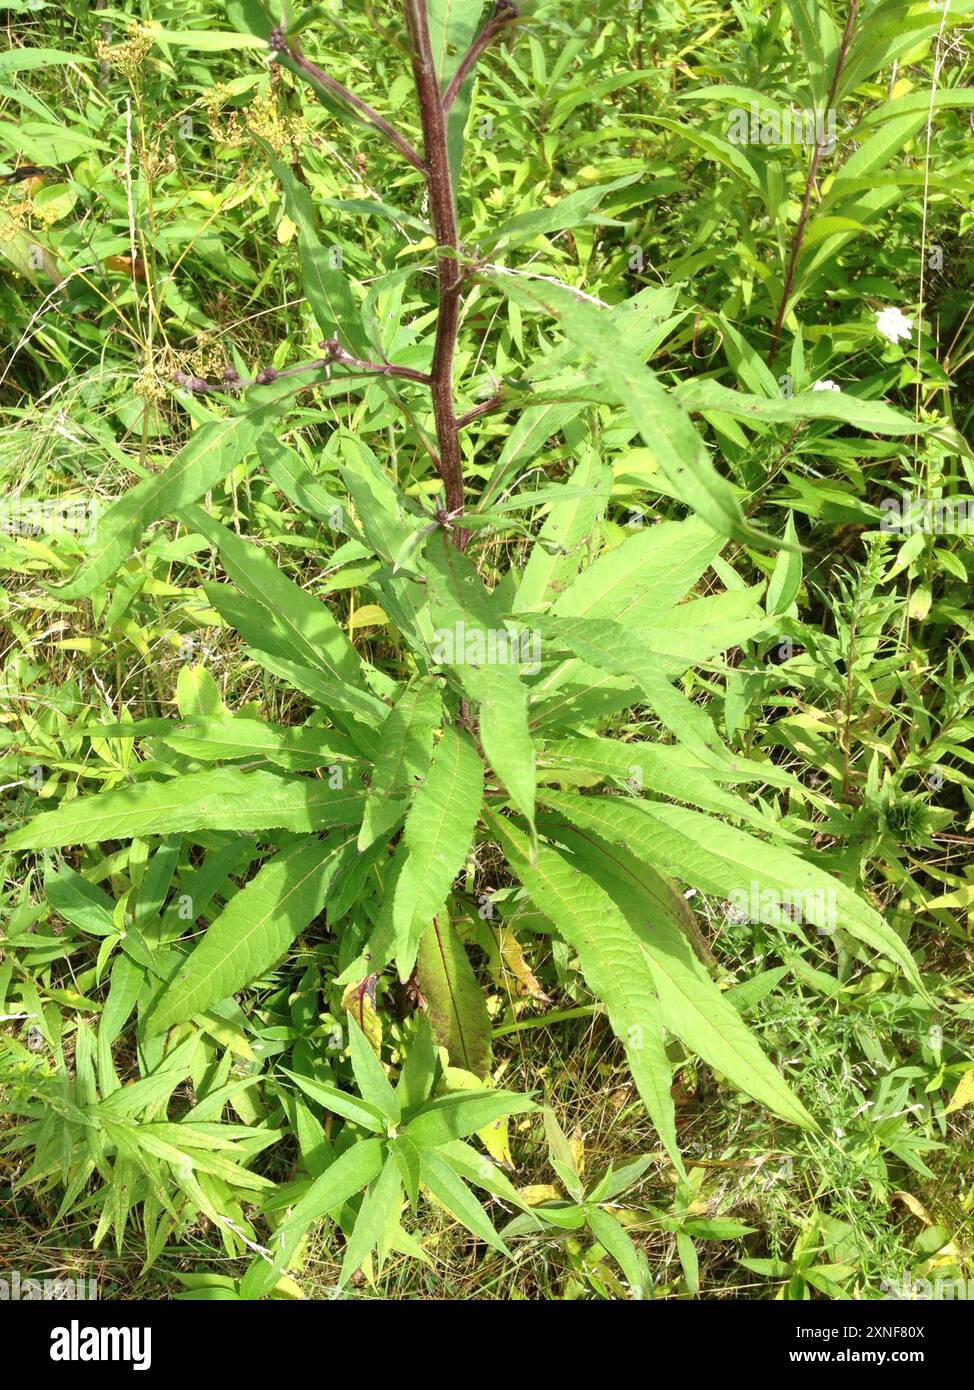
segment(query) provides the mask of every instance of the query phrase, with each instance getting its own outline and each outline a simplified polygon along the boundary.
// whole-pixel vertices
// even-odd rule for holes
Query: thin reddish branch
[[[335,338],[319,344],[332,353],[331,360],[346,365],[358,368],[368,373],[410,380],[430,386],[432,379],[429,374],[416,369],[386,362],[377,363],[357,358],[344,350]]]
[[[464,496],[463,476],[453,392],[453,363],[459,327],[460,294],[463,274],[446,134],[446,125],[430,38],[426,0],[405,0],[406,19],[412,46],[412,62],[423,133],[426,177],[432,223],[439,251],[438,280],[439,308],[431,376],[431,392],[440,461],[440,473],[445,489],[446,510],[452,511],[463,508]],[[463,549],[469,534],[462,531],[455,532],[458,547]]]
[[[271,50],[280,57],[288,60],[315,85],[319,85],[335,99],[349,106],[390,141],[417,170],[425,173],[425,166],[419,155],[394,126],[364,101],[305,57],[289,40],[281,28],[274,28],[268,38]]]
[[[303,56],[279,27],[268,36],[271,48],[285,65],[299,72],[324,93],[358,113],[369,124],[382,133],[425,178],[432,223],[438,251],[438,311],[433,360],[430,374],[388,363],[370,363],[346,353],[336,338],[321,344],[327,355],[317,361],[285,370],[265,369],[250,383],[243,383],[231,371],[221,387],[179,373],[179,383],[194,391],[227,390],[250,384],[267,384],[282,377],[341,364],[364,373],[408,379],[430,387],[438,450],[434,460],[445,490],[444,517],[461,516],[464,504],[464,483],[458,429],[501,405],[500,393],[456,418],[453,383],[454,360],[459,329],[461,292],[465,276],[458,230],[447,139],[446,114],[479,58],[496,35],[519,16],[514,0],[497,0],[490,18],[463,58],[451,82],[441,95],[430,35],[427,0],[403,0],[423,136],[423,159],[388,121],[358,97]],[[450,528],[456,547],[463,550],[470,536],[466,530]]]
[[[196,378],[182,372],[176,373],[174,378],[178,385],[197,394],[242,389],[256,385],[265,385],[312,371],[320,371],[337,364],[353,367],[356,371],[348,375],[373,375],[402,378],[430,386],[432,380],[428,374],[415,369],[385,362],[376,363],[354,357],[343,349],[336,338],[320,343],[326,354],[320,358],[285,369],[267,368],[261,370],[250,380],[241,379],[233,368],[228,368],[221,383],[211,383],[202,378]]]
[[[519,10],[512,0],[499,0],[494,13],[462,59],[442,98],[442,105],[444,112],[449,112],[463,84],[485,50],[500,32],[519,17]]]
[[[484,403],[474,407],[456,419],[458,428],[462,428],[478,418],[497,409],[502,403],[502,393],[497,393]]]

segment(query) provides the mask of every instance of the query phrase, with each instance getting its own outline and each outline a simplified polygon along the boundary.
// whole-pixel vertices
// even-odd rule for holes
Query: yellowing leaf
[[[974,1102],[974,1067],[964,1073],[954,1093],[946,1107],[944,1113],[949,1114],[959,1110]]]

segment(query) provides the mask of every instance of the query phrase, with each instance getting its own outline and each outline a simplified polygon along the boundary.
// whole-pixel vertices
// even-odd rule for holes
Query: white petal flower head
[[[911,337],[913,329],[912,320],[906,317],[898,307],[887,307],[877,313],[877,331],[891,343],[895,344],[901,339],[907,339]]]
[[[813,384],[813,392],[826,391],[841,392],[841,387],[836,383],[830,379],[824,379]]]

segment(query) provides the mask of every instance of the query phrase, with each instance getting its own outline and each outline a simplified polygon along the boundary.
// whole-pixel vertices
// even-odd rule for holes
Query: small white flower
[[[830,379],[826,379],[813,384],[813,392],[826,391],[841,392],[840,386]]]
[[[911,337],[913,329],[912,320],[906,317],[898,307],[887,307],[877,313],[877,331],[891,343],[895,344],[901,339],[907,339]]]

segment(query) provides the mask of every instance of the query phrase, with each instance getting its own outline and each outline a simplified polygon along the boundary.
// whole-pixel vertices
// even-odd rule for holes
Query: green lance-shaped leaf
[[[428,771],[433,752],[433,731],[440,719],[442,707],[438,688],[432,680],[419,680],[405,690],[383,724],[378,740],[379,754],[373,770],[358,842],[360,849],[365,850],[381,836],[388,834],[405,814],[411,797]]]
[[[420,940],[416,963],[417,981],[427,1004],[435,1041],[447,1050],[452,1063],[482,1077],[489,1071],[491,1047],[491,1027],[484,994],[471,966],[466,950],[445,913],[441,913],[426,930]]]
[[[636,635],[622,625],[600,620],[548,619],[547,624],[551,633],[592,666],[619,675],[631,676],[648,703],[662,722],[684,746],[704,763],[716,767],[728,765],[731,755],[722,743],[707,713],[672,685],[664,674],[663,661],[658,654],[640,647]]]
[[[387,1127],[387,1119],[379,1109],[364,1099],[310,1076],[305,1076],[282,1067],[281,1071],[297,1084],[302,1091],[319,1105],[373,1132],[384,1133]]]
[[[320,665],[313,669],[307,665],[293,661],[293,642],[285,617],[243,595],[231,584],[204,583],[203,589],[209,602],[221,615],[249,644],[244,655],[303,693],[340,722],[359,751],[371,760],[377,755],[371,728],[378,728],[387,717],[388,707],[379,697],[366,690],[327,673]]]
[[[579,398],[568,401],[549,400],[537,405],[527,405],[512,422],[497,462],[479,498],[478,511],[486,512],[500,495],[522,463],[528,460],[534,461],[549,439],[558,435],[567,424],[586,409],[586,400]]]
[[[338,432],[339,447],[344,461],[339,471],[354,505],[355,520],[362,533],[362,540],[383,563],[370,580],[391,620],[407,638],[415,651],[423,651],[428,656],[432,643],[432,628],[425,588],[407,574],[425,538],[426,526],[404,504],[403,495],[391,481],[377,458],[362,440],[345,432]]]
[[[835,877],[788,851],[698,812],[681,807],[614,797],[581,797],[568,793],[543,791],[542,801],[582,830],[589,830],[614,843],[622,843],[648,865],[705,891],[727,897],[744,893],[750,901],[752,883],[759,918],[781,926],[789,926],[788,904],[800,906],[803,920],[827,933],[839,926],[865,945],[894,961],[922,993],[923,987],[915,961],[905,945],[876,910]],[[771,908],[763,897],[766,891],[778,906]]]
[[[611,471],[595,450],[590,450],[574,469],[570,483],[554,490],[555,494],[565,494],[567,500],[555,500],[533,547],[513,603],[513,611],[517,614],[542,607],[557,598],[575,578],[585,554],[586,546],[603,517],[612,482]]]
[[[712,771],[699,765],[680,746],[646,741],[623,742],[616,739],[577,736],[552,742],[546,746],[538,781],[553,782],[579,779],[580,785],[589,785],[596,779],[648,790],[676,801],[691,804],[702,810],[747,820],[757,828],[769,829],[767,815],[747,800],[724,788],[712,777]],[[748,764],[739,776],[741,781],[760,781],[763,773],[756,765]]]
[[[511,1253],[494,1228],[483,1206],[453,1169],[433,1150],[427,1149],[420,1152],[420,1179],[432,1197],[479,1239],[510,1258]]]
[[[333,249],[322,246],[316,230],[311,196],[283,161],[271,158],[271,165],[283,188],[287,214],[298,228],[298,245],[305,292],[324,340],[337,337],[345,349],[357,356],[368,356],[370,350],[360,311],[350,289],[347,272],[341,265],[340,258],[333,255]]]
[[[234,34],[221,30],[171,30],[153,24],[139,31],[146,37],[152,38],[153,42],[164,48],[168,46],[185,46],[195,49],[198,53],[209,52],[220,52],[225,50],[245,48],[260,49],[266,45],[257,35]]]
[[[748,523],[732,487],[713,468],[704,445],[683,408],[634,353],[628,350],[606,311],[562,285],[500,273],[492,281],[520,305],[545,312],[559,320],[565,332],[576,348],[594,358],[605,384],[629,412],[646,445],[656,454],[661,471],[676,495],[722,535],[765,548],[780,544]]]
[[[596,218],[592,215],[602,202],[610,193],[627,186],[642,176],[640,170],[607,183],[580,189],[559,200],[551,206],[518,214],[485,238],[482,244],[491,249],[503,245],[507,249],[540,236],[570,228],[575,228],[590,222],[608,223],[609,217]]]
[[[339,1279],[339,1286],[346,1284],[363,1265],[375,1247],[380,1245],[391,1223],[397,1221],[402,1199],[402,1184],[397,1160],[391,1153],[386,1159],[383,1169],[376,1180],[371,1183],[362,1204],[346,1247]]]
[[[784,536],[794,548],[782,551],[777,558],[768,586],[766,606],[769,615],[786,615],[795,602],[801,589],[803,570],[801,553],[797,548],[797,534],[794,522],[794,514],[789,512]]]
[[[165,470],[145,478],[131,488],[97,518],[96,540],[77,576],[56,590],[58,598],[69,600],[87,596],[110,579],[152,523],[193,502],[218,485],[241,461],[256,462],[253,445],[268,421],[280,413],[280,403],[276,399],[229,418],[214,420],[199,427]]]
[[[653,626],[635,627],[603,619],[566,619],[543,615],[536,620],[541,633],[555,644],[564,644],[591,665],[616,675],[630,675],[641,685],[647,680],[655,684],[666,675],[679,675],[689,667],[712,661],[727,650],[759,637],[772,623],[774,618],[763,615],[707,624],[680,623],[672,618]]]
[[[94,935],[103,936],[114,934],[117,930],[114,919],[114,901],[100,888],[65,864],[56,873],[49,869],[45,876],[44,887],[48,901],[65,920]]]
[[[409,1121],[403,1131],[404,1135],[419,1148],[438,1148],[483,1130],[497,1120],[515,1114],[532,1113],[538,1108],[529,1096],[511,1092],[486,1089],[477,1091],[454,1092],[438,1098],[423,1108],[421,1112]]]
[[[724,541],[711,527],[693,517],[685,521],[667,521],[635,530],[627,540],[600,555],[553,604],[552,613],[565,617],[606,618],[632,625],[648,623],[676,605],[690,591],[719,554]]]
[[[83,66],[91,63],[94,59],[76,54],[48,48],[13,48],[0,54],[0,77],[11,73],[69,64]]]
[[[276,487],[298,508],[334,528],[342,516],[341,503],[327,491],[322,483],[305,463],[294,449],[266,433],[258,442],[257,448],[260,459],[267,474]]]
[[[401,1101],[391,1085],[381,1061],[351,1012],[346,1015],[349,1034],[349,1055],[356,1084],[363,1100],[380,1112],[390,1124],[397,1125],[401,1117]]]
[[[323,908],[329,885],[338,869],[355,853],[354,837],[348,836],[332,843],[315,839],[303,840],[277,853],[230,901],[193,950],[157,1002],[148,1019],[148,1033],[158,1033],[219,1003],[272,967]]]
[[[386,1147],[380,1138],[372,1137],[355,1143],[332,1162],[296,1204],[274,1235],[272,1242],[274,1261],[269,1265],[263,1260],[251,1267],[245,1278],[241,1291],[246,1298],[259,1298],[275,1285],[310,1224],[330,1214],[336,1214],[345,1203],[378,1177],[385,1163]]]
[[[445,86],[456,70],[461,60],[477,33],[480,20],[484,7],[484,0],[427,0],[430,46],[436,73],[441,86]]]
[[[601,1207],[590,1205],[587,1210],[586,1219],[591,1232],[612,1258],[616,1260],[633,1291],[639,1290],[644,1283],[639,1254],[631,1238],[616,1217]]]
[[[766,1055],[732,1003],[721,993],[691,949],[681,923],[679,893],[663,878],[627,850],[589,833],[566,832],[563,837],[577,866],[596,879],[624,915],[650,966],[665,1026],[708,1063],[746,1093],[784,1119],[803,1128],[815,1128],[815,1122]]]
[[[212,518],[201,507],[191,506],[182,512],[186,524],[206,537],[219,551],[222,564],[228,576],[243,593],[275,617],[286,633],[293,659],[360,689],[364,687],[361,658],[326,605],[286,577],[260,547],[246,541]]]
[[[453,881],[466,860],[483,800],[483,767],[468,736],[447,725],[434,755],[427,778],[414,797],[403,832],[405,861],[396,883],[392,917],[396,948],[396,962],[401,980],[407,980],[414,966],[419,940],[435,916],[442,912]]]
[[[917,433],[918,426],[912,417],[881,401],[863,399],[845,391],[808,391],[789,397],[765,397],[736,391],[712,380],[682,382],[674,391],[674,397],[684,409],[694,411],[718,411],[735,419],[790,423],[806,420],[832,420],[848,424],[866,432],[895,436]]]
[[[445,90],[477,33],[484,8],[484,0],[427,0],[428,20],[432,55],[441,93]],[[462,85],[447,116],[447,143],[452,182],[456,190],[462,168],[463,138],[476,73],[472,71]]]
[[[445,532],[432,533],[426,550],[431,607],[437,639],[433,657],[454,671],[467,693],[479,703],[479,729],[481,742],[490,766],[505,786],[513,804],[533,827],[535,788],[535,751],[528,724],[527,693],[510,653],[512,647],[520,652],[519,635],[510,633],[471,561],[451,544]]]
[[[635,531],[624,543],[602,553],[553,604],[551,614],[558,617],[604,618],[630,626],[658,622],[663,618],[677,622],[677,605],[713,562],[725,542],[711,528],[694,517],[682,522],[665,522]],[[532,711],[545,723],[550,713],[544,703],[545,697],[570,682],[581,681],[588,675],[575,660],[554,665],[532,688]],[[550,710],[556,714],[564,703],[558,700]],[[573,689],[576,701],[580,692]]]
[[[307,831],[358,823],[364,800],[361,789],[332,787],[328,779],[293,778],[263,770],[245,772],[236,768],[218,768],[177,776],[163,782],[147,782],[76,799],[40,815],[8,837],[3,846],[8,849],[41,849],[111,840],[201,830],[254,831],[272,829]]]
[[[130,739],[159,739],[177,751],[199,761],[216,762],[241,759],[270,761],[290,771],[309,771],[344,760],[353,762],[359,756],[354,744],[335,730],[310,726],[280,726],[261,719],[243,716],[195,714],[181,720],[155,718],[116,724],[90,725],[78,730],[89,738]]]
[[[189,719],[179,723],[171,723],[170,729],[159,736],[166,744],[184,755],[206,762],[241,758],[254,759],[264,758],[290,771],[308,771],[357,758],[354,746],[338,732],[308,726],[298,727],[278,726],[260,719],[215,716]],[[345,776],[351,776],[351,770],[346,767]]]
[[[577,954],[583,976],[592,992],[606,1005],[613,1030],[625,1049],[635,1084],[666,1149],[680,1173],[684,1172],[676,1135],[674,1106],[670,1090],[673,1070],[665,1052],[662,1017],[655,985],[645,956],[620,910],[603,888],[548,845],[538,843],[535,864],[531,861],[529,840],[511,822],[490,811],[486,814],[491,833],[505,850],[511,868],[535,903]]]

